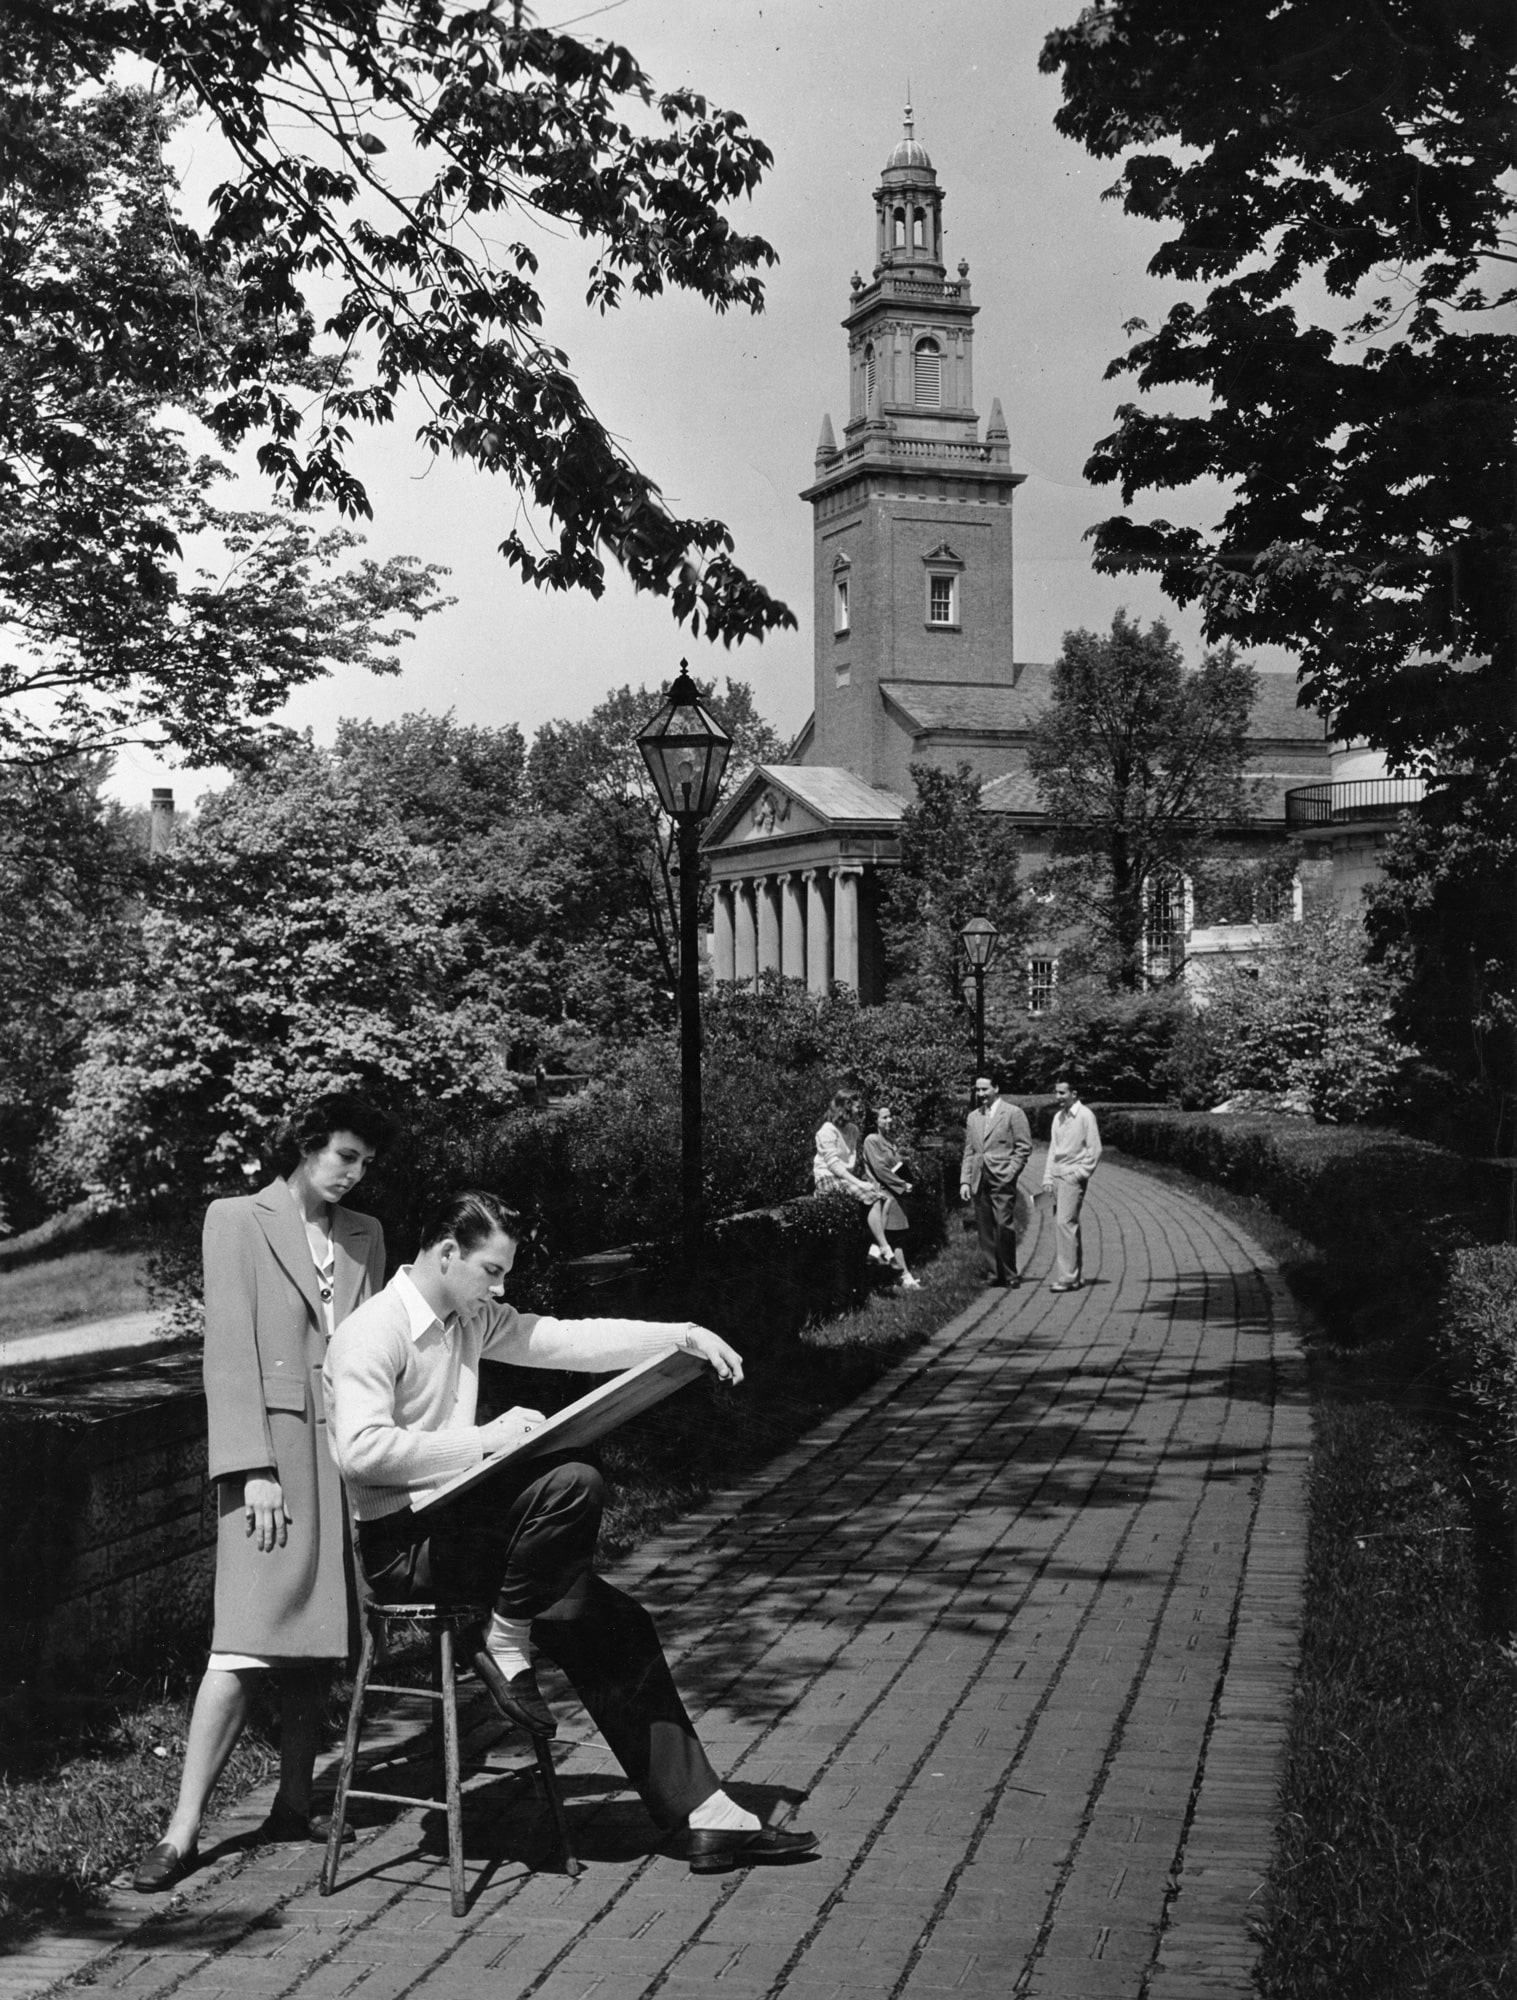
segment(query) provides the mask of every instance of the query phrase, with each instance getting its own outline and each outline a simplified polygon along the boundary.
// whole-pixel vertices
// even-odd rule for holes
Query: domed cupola
[[[926,149],[914,138],[914,121],[912,107],[908,104],[905,109],[905,131],[902,140],[896,145],[886,163],[885,169],[886,173],[901,169],[917,169],[932,173],[932,163]]]
[[[914,137],[913,109],[906,105],[904,134],[887,159],[875,200],[877,215],[877,259],[875,277],[886,269],[939,277],[943,276],[941,215],[942,195],[928,152]]]

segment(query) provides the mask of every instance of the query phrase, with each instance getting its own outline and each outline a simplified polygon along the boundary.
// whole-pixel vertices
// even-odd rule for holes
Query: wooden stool
[[[452,1908],[455,1917],[465,1914],[465,1896],[455,1649],[458,1630],[482,1622],[478,1607],[419,1603],[370,1603],[365,1607],[362,1645],[331,1818],[331,1829],[319,1884],[322,1896],[333,1893],[349,1800],[360,1799],[446,1809]],[[385,1694],[432,1702],[434,1747],[443,1796],[427,1798],[357,1788],[353,1783],[363,1725],[366,1698],[371,1694]],[[371,1681],[370,1675],[395,1623],[414,1623],[431,1631],[432,1688],[388,1686]],[[577,1876],[582,1866],[573,1853],[560,1790],[547,1739],[533,1735],[531,1739],[568,1874]]]

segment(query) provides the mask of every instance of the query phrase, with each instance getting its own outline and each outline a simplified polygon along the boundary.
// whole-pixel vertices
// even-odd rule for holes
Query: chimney
[[[174,794],[171,788],[153,788],[151,795],[149,814],[149,854],[154,858],[166,856],[172,849],[175,818]]]

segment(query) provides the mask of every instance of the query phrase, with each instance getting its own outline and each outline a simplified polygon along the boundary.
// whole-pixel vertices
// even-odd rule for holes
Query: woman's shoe
[[[921,1281],[908,1272],[901,1275],[899,1289],[914,1291],[922,1288]]]
[[[882,1263],[887,1263],[891,1261],[889,1253],[875,1244],[870,1244],[868,1254],[871,1261]]]
[[[182,1855],[168,1840],[159,1842],[139,1859],[134,1869],[131,1884],[134,1891],[141,1893],[160,1893],[168,1890],[196,1866],[198,1858],[198,1841],[193,1842]]]

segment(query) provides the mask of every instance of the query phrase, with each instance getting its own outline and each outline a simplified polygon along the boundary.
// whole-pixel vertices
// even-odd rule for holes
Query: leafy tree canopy
[[[210,797],[180,832],[171,856],[154,864],[138,947],[121,958],[111,986],[97,997],[52,1156],[52,1182],[60,1196],[87,1189],[129,1200],[223,1185],[245,1157],[258,1154],[292,1098],[321,1088],[361,1088],[405,1117],[477,1119],[515,1104],[508,1064],[590,1041],[646,1032],[660,1010],[659,965],[619,881],[604,876],[584,825],[568,814],[513,811],[522,764],[522,737],[418,715],[391,725],[348,724],[330,751],[296,739]]]
[[[108,767],[105,759],[77,760],[0,773],[0,1066],[0,1227],[27,1228],[41,1213],[29,1174],[32,1147],[66,1095],[68,1075],[80,1052],[105,989],[119,979],[134,955],[140,896],[147,871],[143,831],[126,812],[100,796]]]
[[[1018,886],[1019,837],[1008,821],[980,806],[981,783],[966,763],[952,773],[922,763],[910,766],[916,795],[902,817],[900,866],[883,880],[880,914],[892,997],[931,1005],[963,999],[964,971],[959,932],[972,917],[987,916],[1002,934],[997,950],[1005,961],[1017,958],[1028,925]]]
[[[606,696],[583,722],[556,721],[543,725],[535,735],[527,762],[527,794],[537,811],[573,815],[598,858],[602,874],[624,885],[628,907],[639,912],[671,993],[675,982],[678,953],[677,837],[673,824],[663,811],[635,738],[660,705],[663,690],[625,685]],[[750,684],[730,679],[719,692],[715,680],[694,678],[703,703],[734,739],[724,782],[728,793],[756,763],[778,761],[784,754],[784,743],[757,711]]]
[[[1059,128],[1102,159],[1127,155],[1112,195],[1167,234],[1149,269],[1188,288],[1156,330],[1134,321],[1135,342],[1109,369],[1152,391],[1201,387],[1210,403],[1203,416],[1124,406],[1085,470],[1096,483],[1119,483],[1124,501],[1214,476],[1231,489],[1231,505],[1213,532],[1118,515],[1093,530],[1101,570],[1155,570],[1170,597],[1203,604],[1208,637],[1291,646],[1303,660],[1303,696],[1331,714],[1341,735],[1365,737],[1406,761],[1506,755],[1517,727],[1517,667],[1514,663],[1512,426],[1517,340],[1510,329],[1513,187],[1517,140],[1510,99],[1517,16],[1504,0],[1240,0],[1100,0],[1046,40],[1040,66],[1063,77]]]
[[[1477,1115],[1483,1123],[1495,1094],[1517,1090],[1517,822],[1499,770],[1472,773],[1458,810],[1441,793],[1432,795],[1418,814],[1404,816],[1382,855],[1383,873],[1368,893],[1366,919],[1375,954],[1395,982],[1398,1028],[1486,1101]]]
[[[258,436],[260,464],[298,507],[329,499],[348,514],[368,514],[368,497],[348,458],[355,426],[390,422],[402,389],[418,386],[428,400],[425,445],[505,476],[536,508],[536,524],[510,530],[501,551],[528,582],[601,592],[608,548],[638,587],[668,597],[677,618],[727,643],[795,620],[736,564],[721,521],[677,517],[588,406],[548,329],[529,226],[540,219],[589,245],[588,301],[602,311],[675,285],[725,309],[760,309],[769,244],[734,229],[724,209],[753,190],[773,157],[736,112],[717,109],[691,89],[658,94],[628,51],[535,26],[522,5],[471,7],[444,0],[206,0],[189,9],[139,0],[12,0],[12,45],[34,77],[105,78],[123,56],[151,64],[169,93],[208,114],[233,151],[237,168],[215,192],[207,231],[182,237],[186,291],[208,283],[224,290],[234,306],[228,326],[207,325],[201,345],[210,422],[225,445]],[[308,391],[291,380],[318,365],[325,341],[341,356],[307,421]],[[24,127],[14,137],[23,155],[35,142]]]
[[[391,672],[405,623],[439,607],[436,567],[406,559],[348,562],[359,539],[347,529],[323,532],[287,507],[272,513],[216,505],[225,466],[185,445],[184,418],[204,408],[213,351],[236,340],[235,295],[191,269],[161,148],[174,121],[159,98],[141,89],[71,90],[47,76],[11,74],[0,88],[0,163],[6,191],[0,206],[0,762],[35,763],[138,741],[175,749],[193,762],[234,761],[248,751],[292,689],[343,663]]]
[[[1051,702],[1032,732],[1028,761],[1055,829],[1055,854],[1088,858],[1100,864],[1088,883],[1087,917],[1113,954],[1118,983],[1130,988],[1141,985],[1145,897],[1187,868],[1219,827],[1245,819],[1252,793],[1244,774],[1244,741],[1258,677],[1230,645],[1207,654],[1196,672],[1186,672],[1180,649],[1161,620],[1144,632],[1120,610],[1107,637],[1083,630],[1067,633],[1053,670]]]

